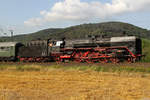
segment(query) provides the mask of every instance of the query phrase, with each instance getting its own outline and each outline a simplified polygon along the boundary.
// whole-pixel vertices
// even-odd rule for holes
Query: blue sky
[[[24,34],[38,31],[42,29],[51,28],[67,27],[69,26],[81,24],[86,23],[94,23],[112,21],[120,21],[129,23],[148,29],[150,29],[150,0],[97,0],[0,0],[0,31],[0,36],[3,36],[3,33],[7,33],[10,34],[8,30],[13,29],[15,34]]]

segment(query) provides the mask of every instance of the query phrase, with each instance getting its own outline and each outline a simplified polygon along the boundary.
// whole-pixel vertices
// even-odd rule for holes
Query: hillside
[[[27,41],[41,39],[56,38],[60,38],[64,37],[69,38],[83,38],[88,35],[101,35],[114,36],[131,35],[135,35],[135,36],[149,39],[150,37],[150,31],[127,23],[119,22],[108,22],[104,23],[88,24],[84,24],[70,27],[66,28],[64,28],[58,29],[60,28],[54,29],[47,29],[43,30],[33,33],[24,35],[20,35],[14,36],[14,41],[23,41],[21,40]],[[1,38],[1,41],[10,41],[12,40],[8,37],[5,37]]]

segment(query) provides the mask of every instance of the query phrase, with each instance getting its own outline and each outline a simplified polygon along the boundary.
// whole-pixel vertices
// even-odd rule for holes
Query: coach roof
[[[0,42],[0,47],[5,47],[14,46],[18,43],[16,42]]]

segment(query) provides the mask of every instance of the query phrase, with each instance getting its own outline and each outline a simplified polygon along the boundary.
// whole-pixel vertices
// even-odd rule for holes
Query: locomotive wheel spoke
[[[92,59],[92,54],[89,54],[87,55],[88,59],[86,59],[86,62],[89,63],[94,63]]]
[[[80,63],[81,61],[80,57],[79,59],[75,59],[74,61]]]
[[[91,53],[87,54],[87,59],[85,61],[88,63],[94,63],[96,61],[94,60],[98,55],[98,54],[94,52],[89,52]]]
[[[75,53],[74,57],[74,61],[77,62],[81,62],[82,61],[81,58],[81,52],[76,52],[78,53]]]
[[[88,63],[93,63],[95,62],[91,59],[86,59],[85,61]]]

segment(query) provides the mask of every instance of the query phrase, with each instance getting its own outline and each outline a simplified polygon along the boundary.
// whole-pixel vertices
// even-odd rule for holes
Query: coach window
[[[4,49],[5,51],[9,51],[10,49],[10,47],[5,47]],[[13,47],[12,46],[12,48],[13,48]]]
[[[4,47],[0,47],[0,51],[4,51]]]
[[[0,47],[0,51],[9,51],[10,49],[10,47]]]
[[[5,47],[5,51],[9,51],[10,49],[10,47]]]

